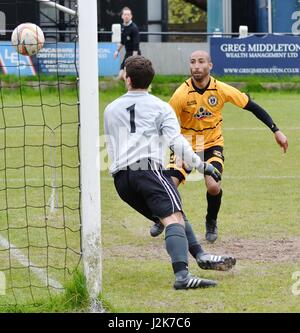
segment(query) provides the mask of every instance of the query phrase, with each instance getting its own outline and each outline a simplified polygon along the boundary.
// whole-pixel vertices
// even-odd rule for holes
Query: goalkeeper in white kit
[[[198,277],[191,274],[188,267],[188,251],[195,258],[200,268],[226,271],[231,269],[236,263],[235,257],[227,256],[219,256],[206,253],[197,240],[190,224],[184,214],[179,193],[170,176],[165,173],[162,164],[168,146],[191,167],[206,175],[211,175],[217,182],[222,179],[219,171],[210,164],[202,162],[199,156],[194,153],[191,146],[180,133],[180,128],[175,113],[169,104],[150,94],[147,90],[152,81],[155,74],[151,61],[141,56],[130,56],[125,63],[124,77],[128,92],[114,101],[106,107],[104,116],[108,155],[111,162],[110,172],[114,178],[115,187],[121,199],[137,211],[155,223],[160,221],[165,228],[165,241],[166,249],[170,257],[175,277],[174,289],[185,289],[215,286],[217,282]]]

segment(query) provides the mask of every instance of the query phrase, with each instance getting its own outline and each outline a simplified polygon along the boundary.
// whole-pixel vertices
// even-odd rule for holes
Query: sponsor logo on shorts
[[[213,155],[222,159],[223,159],[223,156],[221,152],[217,150],[214,150],[213,153]]]

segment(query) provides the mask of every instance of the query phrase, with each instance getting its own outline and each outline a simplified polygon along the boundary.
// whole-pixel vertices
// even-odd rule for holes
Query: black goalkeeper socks
[[[207,204],[208,202],[207,210],[206,221],[217,220],[217,218],[220,208],[221,204],[221,200],[223,192],[221,188],[219,194],[215,195],[211,195],[207,192],[206,196],[207,198]]]

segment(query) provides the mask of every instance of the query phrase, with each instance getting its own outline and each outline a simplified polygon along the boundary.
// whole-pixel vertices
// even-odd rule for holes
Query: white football
[[[35,24],[31,23],[22,23],[15,28],[12,34],[11,39],[12,44],[16,49],[18,53],[28,56],[32,56],[38,53],[43,46],[45,41],[43,32],[40,27]]]

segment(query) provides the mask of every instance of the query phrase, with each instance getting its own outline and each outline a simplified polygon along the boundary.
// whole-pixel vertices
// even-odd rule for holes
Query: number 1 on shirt
[[[135,104],[134,104],[129,107],[125,109],[129,112],[130,112],[130,126],[131,128],[130,133],[134,133],[136,132],[135,117]]]

